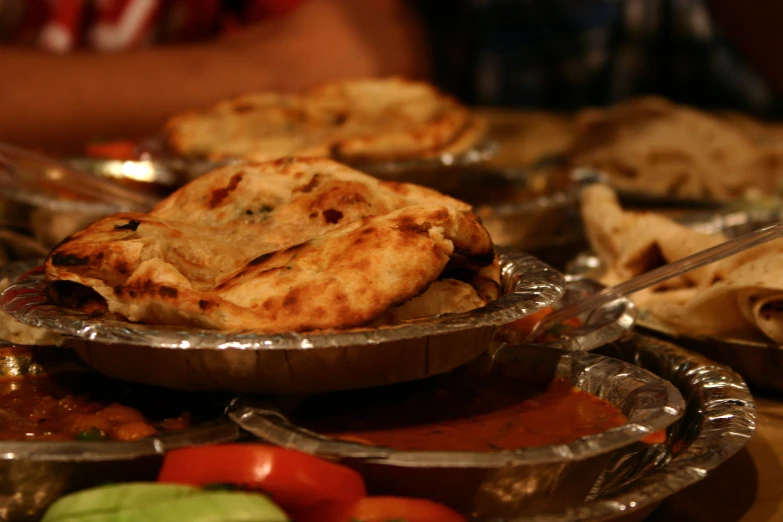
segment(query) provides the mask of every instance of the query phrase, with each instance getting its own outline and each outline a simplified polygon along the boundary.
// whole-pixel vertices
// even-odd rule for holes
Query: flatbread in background
[[[727,259],[690,272],[674,280],[667,281],[650,290],[641,292],[633,297],[635,302],[663,324],[683,335],[704,336],[735,336],[752,339],[765,338],[783,344],[783,247],[783,240],[775,240]],[[607,269],[602,282],[612,285],[723,242],[727,239],[723,234],[705,234],[676,223],[666,217],[654,214],[622,211],[611,189],[599,184],[584,189],[582,208],[588,239]]]
[[[417,298],[443,313],[486,302],[490,295],[485,278],[499,275],[490,236],[467,204],[422,187],[407,184],[382,182],[327,159],[300,159],[227,167],[207,174],[171,195],[148,213],[119,214],[102,219],[60,244],[46,259],[47,277],[61,300],[75,294],[73,284],[95,293],[89,304],[104,303],[96,312],[118,314],[132,321],[271,333],[339,329],[365,325],[381,317],[386,311]],[[442,279],[456,278],[473,292],[466,295],[461,284],[452,299],[434,298],[440,283],[428,293],[430,286]],[[401,311],[400,316],[419,313]]]
[[[779,122],[766,122],[742,113],[730,111],[725,111],[716,113],[716,116],[725,121],[749,137],[760,146],[779,147],[783,146],[783,123]]]
[[[478,109],[474,112],[489,122],[488,136],[499,144],[499,152],[489,161],[492,165],[500,167],[513,167],[528,166],[546,158],[557,156],[567,151],[571,144],[574,132],[573,118],[569,115],[543,111],[496,109]]]
[[[174,116],[166,124],[164,130],[169,145],[175,153],[187,157],[201,157],[213,160],[240,158],[253,161],[264,161],[290,156],[332,157],[351,163],[432,157],[446,152],[457,153],[469,149],[480,139],[484,126],[464,105],[429,84],[396,78],[340,81],[313,88],[300,94],[287,94],[271,92],[252,93],[222,101],[203,111],[192,111]]]
[[[783,153],[779,149],[761,146],[745,133],[724,120],[693,108],[677,105],[657,97],[635,98],[607,109],[587,109],[577,115],[574,141],[567,154],[571,167],[592,167],[606,172],[614,186],[624,190],[691,198],[725,199],[776,193],[783,173]]]

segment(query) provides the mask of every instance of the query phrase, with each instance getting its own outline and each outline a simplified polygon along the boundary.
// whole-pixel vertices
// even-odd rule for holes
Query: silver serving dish
[[[158,198],[129,189],[105,179],[100,179],[44,156],[0,142],[0,225],[29,234],[45,248],[51,248],[67,236],[106,215],[124,211],[143,211],[154,205]]]
[[[136,183],[155,185],[173,190],[193,179],[220,166],[216,163],[199,161],[188,161],[181,159],[153,159],[123,160],[103,158],[78,157],[66,159],[66,163],[76,169],[100,177]]]
[[[503,296],[481,308],[460,314],[449,314],[376,329],[358,328],[331,333],[263,335],[251,333],[236,333],[181,327],[154,326],[97,318],[58,307],[49,300],[45,278],[41,272],[10,286],[0,297],[0,304],[6,312],[22,323],[55,331],[65,336],[64,344],[75,349],[89,366],[109,376],[142,383],[191,390],[226,390],[249,393],[285,393],[368,387],[418,379],[450,370],[467,362],[485,351],[499,326],[533,313],[559,300],[565,292],[565,282],[561,274],[535,258],[517,251],[500,251]]]
[[[466,200],[476,205],[476,211],[489,231],[495,244],[529,249],[536,249],[578,243],[584,239],[579,211],[579,202],[582,189],[589,184],[603,182],[601,174],[593,170],[579,169],[565,173],[548,171],[544,166],[514,171],[505,171],[508,178],[512,180],[503,190],[506,200],[487,202],[468,197]]]
[[[243,163],[241,158],[218,161],[214,161],[170,156],[164,153],[165,147],[157,142],[150,141],[145,143],[144,147],[154,149],[153,153],[142,153],[137,160],[125,160],[102,158],[76,157],[66,160],[67,164],[81,171],[102,177],[133,182],[157,185],[174,189],[210,171],[229,164]],[[497,152],[498,146],[496,142],[484,139],[466,151],[459,153],[444,153],[431,158],[357,163],[346,163],[353,168],[380,178],[398,181],[407,181],[426,185],[418,176],[443,176],[461,168],[481,164],[493,158]]]
[[[520,516],[567,506],[577,506],[584,501],[611,460],[650,450],[640,439],[666,428],[679,418],[684,408],[682,397],[673,385],[631,364],[594,354],[572,353],[537,345],[505,345],[493,354],[482,357],[450,374],[437,378],[446,387],[496,378],[505,374],[518,375],[521,388],[537,381],[563,378],[582,390],[593,393],[617,406],[629,419],[628,423],[599,434],[586,436],[570,443],[524,448],[514,451],[484,452],[406,451],[337,440],[311,432],[288,421],[287,416],[295,413],[299,404],[290,398],[263,401],[239,400],[229,411],[229,416],[244,429],[268,442],[341,462],[358,470],[364,475],[369,490],[388,494],[432,498],[478,518]]]
[[[588,312],[579,316],[580,326],[573,328],[557,325],[548,332],[541,332],[551,338],[544,342],[547,346],[575,351],[589,351],[615,341],[627,334],[635,324],[637,316],[637,308],[630,299],[621,298],[592,312]],[[575,276],[566,276],[566,292],[563,298],[552,306],[553,310],[583,299],[604,289],[605,286],[591,279]],[[499,330],[495,340],[516,344],[524,342],[530,332],[517,330],[509,325],[504,325]]]
[[[113,482],[155,479],[165,451],[181,447],[235,441],[239,436],[239,430],[229,419],[222,417],[193,426],[189,429],[131,442],[103,441],[0,441],[0,521],[26,521],[38,520],[48,506],[59,497],[71,491],[94,486],[107,482]],[[10,345],[3,343],[0,347],[0,378],[79,372],[90,372],[69,351],[49,347],[47,357],[41,357],[41,347],[27,353],[9,352]]]
[[[478,141],[475,145],[460,153],[447,152],[430,158],[366,162],[358,163],[348,163],[354,168],[379,178],[397,181],[406,181],[426,185],[427,183],[419,181],[419,176],[434,175],[450,175],[452,171],[482,164],[491,160],[497,153],[499,145],[495,141],[485,138]]]
[[[635,335],[622,341],[602,348],[599,353],[634,363],[673,383],[680,391],[686,402],[685,414],[669,431],[666,444],[652,446],[645,452],[636,454],[632,459],[616,458],[611,461],[585,503],[575,506],[564,506],[549,512],[514,520],[529,522],[577,522],[640,521],[650,514],[664,499],[702,480],[744,446],[755,431],[756,415],[753,399],[743,380],[733,371],[702,356],[685,350],[670,342],[642,335]]]
[[[678,343],[731,367],[745,378],[751,386],[771,390],[783,390],[783,346],[758,340],[723,337],[718,336],[701,338],[680,335],[641,309],[636,325],[650,333],[676,339]],[[722,232],[732,237],[778,222],[783,218],[783,210],[756,210],[718,214],[697,214],[684,217],[677,221],[706,233]],[[566,270],[570,274],[599,278],[603,269],[602,262],[594,255],[587,253],[580,255],[571,262]]]

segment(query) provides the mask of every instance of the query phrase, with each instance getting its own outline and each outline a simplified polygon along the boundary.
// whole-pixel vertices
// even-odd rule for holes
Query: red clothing
[[[88,49],[108,52],[138,48],[152,44],[200,40],[216,36],[238,25],[249,24],[267,18],[283,14],[295,8],[305,0],[236,0],[232,1],[214,0],[0,0],[0,42],[37,47],[51,52],[62,53],[78,49]]]

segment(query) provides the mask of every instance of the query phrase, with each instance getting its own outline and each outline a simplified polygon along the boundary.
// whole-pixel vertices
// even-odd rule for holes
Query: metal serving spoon
[[[681,275],[695,269],[731,256],[772,240],[783,236],[783,221],[775,224],[747,233],[725,242],[632,278],[622,283],[605,289],[580,301],[575,302],[554,312],[537,324],[526,338],[526,342],[532,342],[539,334],[566,320],[597,309],[618,299],[629,296],[635,293]]]

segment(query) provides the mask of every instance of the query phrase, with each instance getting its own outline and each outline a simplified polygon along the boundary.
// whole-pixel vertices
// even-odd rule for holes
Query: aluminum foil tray
[[[752,396],[742,378],[727,367],[684,349],[671,342],[636,334],[629,338],[600,349],[598,353],[631,362],[668,380],[678,388],[686,403],[685,415],[670,428],[666,444],[653,446],[629,459],[616,458],[609,462],[602,477],[596,484],[585,503],[527,517],[508,519],[529,522],[576,522],[641,521],[666,498],[705,478],[713,470],[727,460],[744,446],[752,436],[756,426],[756,412]]]
[[[629,418],[628,423],[599,434],[582,437],[571,443],[524,448],[515,451],[481,452],[405,451],[338,440],[314,433],[289,422],[286,417],[297,410],[297,401],[286,398],[256,401],[241,398],[229,410],[229,416],[243,428],[266,441],[338,461],[355,468],[363,474],[371,492],[432,498],[479,518],[521,516],[582,503],[600,478],[608,463],[619,460],[628,461],[655,450],[641,439],[666,428],[679,418],[685,408],[682,397],[672,384],[632,364],[594,354],[569,352],[538,345],[505,345],[490,355],[486,355],[439,379],[448,387],[451,381],[471,383],[509,373],[519,377],[521,386],[543,379],[561,378],[614,404]]]
[[[743,376],[752,387],[771,390],[783,391],[783,346],[758,340],[717,337],[698,338],[680,335],[641,309],[636,324],[647,332],[665,338],[676,339],[678,344],[703,354],[714,360],[728,365]],[[730,238],[775,223],[783,219],[783,210],[764,210],[763,209],[719,214],[696,214],[681,218],[680,222],[706,233],[724,232]],[[603,266],[600,260],[592,254],[586,253],[580,255],[569,264],[566,271],[570,274],[598,278],[603,270]]]
[[[50,300],[45,279],[40,271],[7,288],[0,297],[0,306],[15,319],[26,324],[52,330],[65,336],[64,344],[73,348],[91,367],[112,377],[148,384],[188,390],[224,390],[249,393],[285,393],[368,387],[417,379],[450,370],[471,360],[486,350],[498,326],[522,318],[556,302],[565,293],[565,281],[561,274],[532,256],[513,250],[500,251],[503,296],[481,308],[460,314],[449,314],[376,329],[358,328],[331,333],[263,335],[179,327],[153,326],[92,317],[56,306]]]
[[[589,351],[615,341],[627,334],[635,324],[637,316],[637,308],[630,299],[621,298],[594,311],[579,315],[581,325],[575,328],[561,328],[557,324],[550,332],[551,339],[546,342],[547,346],[575,351]],[[575,276],[566,276],[566,292],[563,298],[551,307],[555,310],[587,297],[604,289],[605,286],[591,279]],[[530,332],[517,330],[510,325],[500,327],[495,340],[514,344],[523,343]]]
[[[223,416],[181,431],[129,442],[101,441],[3,441],[0,456],[0,521],[38,521],[48,505],[67,492],[111,481],[152,480],[156,477],[164,451],[176,448],[204,444],[212,444],[234,441],[239,437],[239,429],[229,420]],[[57,348],[15,348],[6,343],[0,343],[0,379],[32,375],[89,371],[71,352]]]

